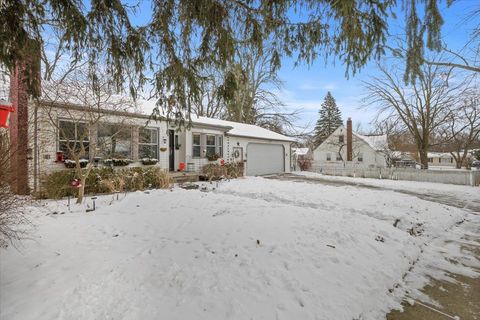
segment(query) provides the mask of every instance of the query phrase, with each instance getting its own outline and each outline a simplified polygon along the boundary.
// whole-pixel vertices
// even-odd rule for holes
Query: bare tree
[[[463,47],[458,50],[450,50],[446,44],[442,44],[441,49],[440,49],[444,54],[445,59],[438,61],[423,58],[424,63],[432,65],[460,69],[476,73],[480,73],[480,26],[477,24],[473,29],[468,40]],[[480,14],[480,9],[477,8],[466,15],[462,22],[467,23],[471,21],[478,21]]]
[[[290,111],[286,109],[284,103],[279,99],[278,95],[283,85],[278,76],[267,49],[261,52],[252,48],[237,47],[237,60],[226,70],[214,69],[204,71],[204,83],[201,87],[201,94],[197,103],[192,107],[193,113],[199,116],[206,116],[244,123],[256,124],[274,131],[284,133],[294,128],[294,122],[299,114],[299,110]]]
[[[378,108],[377,121],[392,120],[405,127],[414,138],[423,170],[428,168],[428,151],[432,144],[431,137],[450,117],[453,111],[451,107],[455,102],[457,97],[465,87],[464,81],[452,78],[452,69],[446,69],[442,67],[431,65],[426,65],[421,68],[421,74],[413,83],[406,85],[400,75],[401,71],[397,66],[389,69],[379,64],[379,76],[372,76],[370,81],[363,82],[367,92],[364,101],[367,106]]]
[[[131,98],[115,95],[104,75],[100,74],[94,77],[95,81],[89,80],[93,78],[83,69],[77,69],[73,71],[67,69],[68,74],[65,78],[61,72],[58,80],[54,78],[42,85],[42,97],[38,102],[38,106],[58,135],[61,150],[65,150],[66,161],[73,161],[76,174],[79,180],[77,203],[81,203],[84,196],[86,181],[93,167],[93,160],[96,156],[97,147],[92,136],[96,131],[98,124],[111,112],[126,112],[134,110],[135,106]]]
[[[444,148],[448,149],[448,150],[456,161],[456,168],[460,169],[462,166],[467,164],[467,159],[469,155],[469,150],[474,144],[480,136],[480,97],[478,93],[478,88],[472,88],[469,93],[465,93],[465,100],[458,103],[458,105],[450,115],[448,119],[440,129],[440,138]]]

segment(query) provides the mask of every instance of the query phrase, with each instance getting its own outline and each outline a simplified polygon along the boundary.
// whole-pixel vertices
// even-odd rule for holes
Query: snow
[[[177,188],[134,193],[97,197],[97,211],[85,214],[85,204],[67,209],[66,200],[42,202],[31,209],[36,230],[18,251],[12,248],[1,252],[0,273],[0,319],[293,319],[382,319],[391,308],[398,308],[407,291],[415,298],[416,289],[425,284],[427,272],[432,263],[447,264],[442,254],[453,253],[461,262],[462,254],[455,245],[441,246],[443,240],[461,235],[455,224],[470,217],[468,212],[388,190],[375,190],[350,186],[332,186],[300,182],[270,180],[254,177],[205,185],[210,192]],[[474,271],[459,264],[454,271],[476,276]],[[435,268],[433,276],[446,276]],[[412,227],[417,236],[409,234]],[[392,226],[398,218],[397,227]]]
[[[354,133],[355,135],[366,142],[373,150],[378,151],[389,150],[388,146],[387,135],[361,135],[357,133]]]
[[[335,181],[342,181],[353,182],[360,185],[363,185],[379,187],[391,190],[399,190],[412,192],[416,192],[420,194],[434,194],[447,197],[454,196],[466,202],[467,203],[473,200],[480,202],[480,188],[478,187],[467,186],[438,183],[422,182],[398,180],[380,179],[376,179],[356,177],[330,176],[312,172],[302,171],[304,172],[295,172],[296,175],[304,176],[312,178],[318,178]]]
[[[297,155],[295,156],[300,156],[307,155],[309,151],[309,148],[292,148],[292,154]]]
[[[266,129],[256,125],[247,124],[230,121],[223,120],[204,117],[191,117],[193,124],[199,124],[224,127],[230,128],[227,133],[228,135],[252,138],[257,138],[270,140],[287,141],[294,142],[295,139]]]

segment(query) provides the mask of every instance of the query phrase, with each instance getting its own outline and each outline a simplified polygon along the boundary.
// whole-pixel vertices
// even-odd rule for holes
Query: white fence
[[[451,171],[423,170],[411,168],[384,168],[364,167],[348,163],[325,163],[313,162],[310,171],[321,173],[328,175],[358,177],[382,179],[415,181],[441,183],[476,186],[480,185],[480,171],[473,171],[465,170]]]

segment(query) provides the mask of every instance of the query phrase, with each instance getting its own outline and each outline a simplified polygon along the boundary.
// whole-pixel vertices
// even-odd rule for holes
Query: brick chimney
[[[348,118],[347,123],[347,161],[352,161],[353,159],[353,147],[352,143],[353,137],[352,126],[352,122],[351,118]]]
[[[32,152],[29,146],[29,111],[28,109],[29,99],[32,95],[39,94],[40,84],[40,62],[39,47],[33,41],[29,41],[26,46],[23,61],[18,62],[10,78],[10,101],[15,110],[10,116],[10,169],[11,175],[10,180],[11,188],[14,193],[24,195],[29,193],[29,179],[28,175],[29,161],[32,157]]]

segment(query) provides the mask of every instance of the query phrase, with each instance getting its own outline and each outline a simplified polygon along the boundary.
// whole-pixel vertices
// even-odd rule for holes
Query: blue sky
[[[362,80],[368,80],[368,76],[376,73],[376,62],[371,62],[356,75],[347,79],[345,75],[345,67],[339,64],[330,63],[325,65],[323,60],[319,60],[311,66],[298,66],[294,68],[294,59],[283,59],[279,76],[284,82],[284,86],[279,95],[282,101],[286,104],[288,109],[303,108],[298,124],[313,127],[318,117],[318,110],[327,91],[331,91],[341,110],[344,122],[350,116],[355,124],[360,122],[363,130],[367,131],[371,129],[370,123],[376,114],[374,108],[361,108],[363,95],[362,86]],[[442,12],[445,21],[442,31],[443,40],[453,49],[460,48],[466,43],[474,23],[478,24],[478,20],[474,22],[466,20],[466,14],[472,12],[474,8],[478,8],[480,2],[476,0],[456,0],[450,8],[445,8],[445,1],[443,1]],[[402,34],[404,17],[400,12],[396,20],[391,19],[391,34]]]

